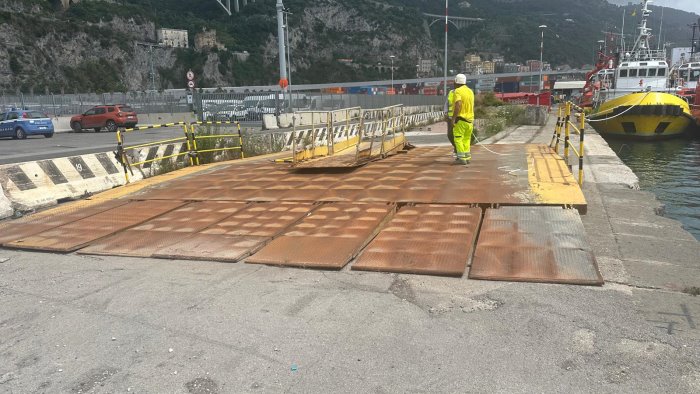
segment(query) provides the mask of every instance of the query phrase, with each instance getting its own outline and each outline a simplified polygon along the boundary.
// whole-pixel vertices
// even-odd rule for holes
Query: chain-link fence
[[[414,106],[427,105],[443,105],[444,97],[438,96],[408,95],[377,95],[355,94],[334,94],[315,91],[313,92],[295,92],[284,94],[277,92],[236,93],[200,93],[195,96],[195,110],[197,114],[201,114],[200,120],[207,121],[227,121],[231,120],[244,121],[260,121],[265,114],[274,114],[289,113],[299,111],[329,111],[343,108],[360,107],[365,109],[382,108],[394,105]]]
[[[167,92],[125,92],[94,94],[10,94],[4,93],[0,94],[0,113],[15,108],[25,108],[42,112],[54,117],[80,114],[97,105],[120,104],[128,104],[139,114],[170,113],[189,113],[195,111],[200,121],[261,121],[263,114],[278,114],[299,111],[318,110],[322,111],[353,107],[361,107],[366,109],[379,108],[401,104],[405,106],[432,105],[442,105],[444,98],[440,96],[404,95],[333,94],[314,91],[282,94],[278,91],[238,93],[222,92],[195,92],[190,105],[185,91]]]
[[[42,112],[50,116],[66,116],[80,114],[97,105],[120,104],[129,104],[138,114],[161,113],[184,113],[192,111],[185,95],[165,92],[120,92],[116,93],[90,94],[50,94],[46,95],[24,94],[9,94],[3,93],[0,97],[0,113],[13,108],[25,108]]]

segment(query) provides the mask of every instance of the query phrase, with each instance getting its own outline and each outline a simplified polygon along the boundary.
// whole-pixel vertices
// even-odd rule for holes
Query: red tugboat
[[[695,120],[695,129],[696,135],[700,135],[700,83],[698,83],[695,90],[694,101],[691,107],[691,111],[692,115]]]

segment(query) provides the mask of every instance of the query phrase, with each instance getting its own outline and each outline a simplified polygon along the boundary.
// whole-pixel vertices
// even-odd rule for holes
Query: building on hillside
[[[533,72],[542,70],[541,69],[541,64],[539,60],[527,60],[526,63],[529,69],[528,71]]]
[[[218,42],[215,29],[208,30],[203,28],[202,32],[195,34],[195,50],[201,51],[207,49],[217,48],[220,50],[226,50],[225,46],[219,42]]]
[[[250,55],[248,51],[236,51],[232,52],[233,57],[238,61],[243,62],[247,61]]]
[[[480,55],[478,54],[467,54],[465,57],[465,62],[474,63],[478,63],[482,60]]]
[[[515,63],[505,63],[503,66],[503,73],[518,73],[520,70],[520,65]]]
[[[424,77],[433,75],[434,71],[437,67],[437,61],[434,59],[419,59],[417,66],[417,73],[418,77]]]
[[[189,48],[188,37],[188,31],[186,30],[165,28],[161,28],[156,30],[156,35],[158,44],[165,47],[182,48]]]
[[[491,74],[495,73],[495,63],[492,61],[485,61],[481,62],[481,69],[483,74]]]

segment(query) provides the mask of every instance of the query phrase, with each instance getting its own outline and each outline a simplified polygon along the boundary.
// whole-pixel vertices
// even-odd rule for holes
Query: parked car
[[[225,99],[208,99],[202,100],[203,118],[208,121],[237,121],[244,120],[247,114],[247,110],[243,105],[243,100],[231,99],[223,98]]]
[[[84,129],[93,129],[97,132],[104,128],[111,132],[116,132],[119,127],[125,127],[130,128],[135,126],[138,122],[137,114],[132,108],[124,104],[115,104],[113,105],[100,105],[92,108],[81,115],[73,116],[70,121],[71,128],[76,132],[80,132]]]
[[[43,135],[47,138],[51,138],[54,133],[54,127],[50,118],[45,114],[39,111],[15,109],[13,109],[5,113],[0,113],[0,137],[11,137],[14,139],[24,139],[31,135]]]

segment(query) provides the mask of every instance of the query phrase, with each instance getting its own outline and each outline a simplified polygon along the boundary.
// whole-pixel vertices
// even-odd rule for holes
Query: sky
[[[700,15],[700,0],[655,0],[650,4],[654,5],[673,8],[695,13]],[[626,5],[630,2],[637,4],[641,3],[637,0],[608,0],[608,2],[615,4],[622,5]]]

